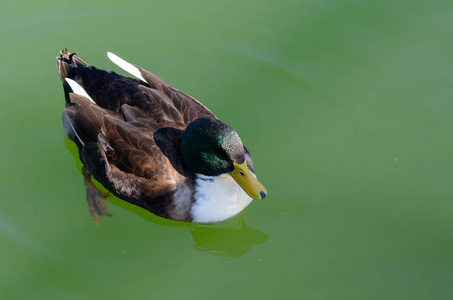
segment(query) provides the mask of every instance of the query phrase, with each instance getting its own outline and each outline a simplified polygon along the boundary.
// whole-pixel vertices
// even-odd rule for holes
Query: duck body
[[[57,68],[64,87],[66,105],[63,114],[63,125],[66,135],[77,145],[80,159],[88,174],[92,176],[114,195],[164,218],[193,222],[217,222],[230,218],[244,209],[253,199],[263,199],[267,192],[256,179],[254,167],[249,153],[234,130],[216,118],[212,112],[199,102],[150,72],[129,63],[110,53],[111,60],[137,78],[129,78],[91,66],[75,55],[65,50],[57,58]]]

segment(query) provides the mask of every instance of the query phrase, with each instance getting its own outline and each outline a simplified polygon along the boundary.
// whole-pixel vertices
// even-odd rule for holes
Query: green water
[[[0,131],[0,299],[300,299],[450,299],[453,294],[453,100],[453,1],[320,1],[126,1],[115,4],[108,1],[33,1],[0,3]],[[92,223],[86,202],[81,167],[74,145],[64,138],[61,122],[63,91],[55,68],[55,57],[64,46],[95,66],[119,71],[106,57],[107,50],[154,72],[207,105],[221,119],[236,129],[252,153],[258,176],[270,193],[264,201],[254,201],[245,212],[227,222],[209,226],[167,221],[110,196],[107,203],[114,217],[103,217],[99,227]]]

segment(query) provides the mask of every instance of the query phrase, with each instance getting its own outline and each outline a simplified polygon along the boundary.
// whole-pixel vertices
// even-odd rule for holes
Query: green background
[[[439,299],[449,299],[453,294],[453,155],[453,1],[397,1],[180,1],[26,1],[0,3],[0,299]],[[73,144],[64,138],[61,121],[64,98],[54,58],[64,46],[93,65],[123,73],[106,58],[108,50],[155,73],[208,106],[223,121],[234,127],[252,153],[258,177],[270,193],[264,201],[254,201],[244,213],[226,222],[210,226],[167,221],[115,198],[107,198],[112,217],[102,217],[100,228],[93,224],[87,207],[80,162]]]

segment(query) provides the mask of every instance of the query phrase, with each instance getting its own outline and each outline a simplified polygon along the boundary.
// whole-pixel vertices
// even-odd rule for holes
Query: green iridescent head
[[[191,122],[186,129],[181,144],[181,153],[184,164],[193,172],[209,176],[215,176],[230,172],[234,169],[233,162],[239,163],[243,163],[245,159],[244,148],[241,140],[238,134],[228,125],[215,118],[204,117]]]
[[[263,185],[257,181],[255,177],[248,168],[243,145],[241,140],[237,133],[228,125],[215,118],[204,117],[191,122],[187,127],[183,136],[180,149],[183,162],[193,173],[211,176],[216,176],[227,173],[233,178],[250,197],[257,200],[262,199],[267,196],[267,191]]]

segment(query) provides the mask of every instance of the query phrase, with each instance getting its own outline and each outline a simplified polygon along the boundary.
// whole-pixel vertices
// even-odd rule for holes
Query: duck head
[[[262,199],[267,195],[267,191],[263,185],[256,179],[247,166],[243,144],[239,136],[231,127],[217,119],[208,117],[204,117],[191,122],[187,127],[184,133],[181,144],[181,154],[183,162],[193,173],[209,176],[217,176],[228,173],[250,197],[256,200]]]

